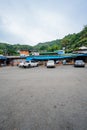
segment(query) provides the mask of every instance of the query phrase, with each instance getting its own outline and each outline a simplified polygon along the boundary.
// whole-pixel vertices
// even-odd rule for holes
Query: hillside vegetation
[[[77,49],[82,46],[87,46],[87,26],[84,26],[83,30],[76,34],[77,33],[71,34],[70,34],[66,36],[62,39],[59,39],[43,43],[38,43],[38,44],[34,46],[26,45],[17,44],[13,45],[5,43],[0,43],[0,54],[2,54],[7,55],[5,54],[12,55],[18,55],[18,51],[22,49],[34,50],[42,52],[45,51],[45,52],[48,51],[48,52],[58,50],[63,48],[64,47],[66,52],[71,52],[75,50],[79,50]]]
[[[77,49],[82,46],[87,46],[87,26],[85,26],[82,31],[76,34],[74,33],[75,34],[70,34],[66,36],[62,39],[56,40],[49,42],[41,43],[37,44],[34,48],[38,49],[39,50],[54,51],[54,50],[63,49],[61,48],[65,47],[66,52],[71,52],[75,50],[79,50]]]

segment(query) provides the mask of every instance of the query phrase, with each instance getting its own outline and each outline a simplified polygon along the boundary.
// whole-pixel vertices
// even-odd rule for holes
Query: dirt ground
[[[45,66],[41,67],[31,68],[26,69],[15,67],[4,67],[0,68],[0,130],[87,130],[87,66],[84,68],[75,68],[71,65],[64,65],[66,66],[61,65],[54,68],[47,69]]]

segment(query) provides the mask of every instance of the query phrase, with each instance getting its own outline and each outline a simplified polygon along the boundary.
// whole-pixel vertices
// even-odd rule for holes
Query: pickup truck
[[[29,61],[24,62],[24,63],[23,67],[26,68],[33,67],[37,67],[38,66],[38,62],[37,62],[33,60]]]
[[[19,67],[23,67],[24,66],[24,62],[22,60],[18,65]]]

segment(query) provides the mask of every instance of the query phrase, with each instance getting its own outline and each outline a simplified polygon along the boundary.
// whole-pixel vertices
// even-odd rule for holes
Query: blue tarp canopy
[[[43,56],[45,55],[41,56],[28,56],[26,59],[26,61],[35,60],[43,61],[46,60],[57,60],[64,59],[77,57],[75,55],[71,56],[72,55],[54,55],[56,56],[52,55],[47,56],[49,55]]]
[[[50,60],[57,60],[66,59],[75,58],[79,56],[81,57],[86,56],[87,58],[87,54],[72,54],[71,52],[71,54],[57,55],[46,55],[32,56],[28,56],[26,59],[26,61],[35,60],[39,61]]]
[[[26,59],[26,61],[30,61],[33,60],[34,57],[28,56]]]

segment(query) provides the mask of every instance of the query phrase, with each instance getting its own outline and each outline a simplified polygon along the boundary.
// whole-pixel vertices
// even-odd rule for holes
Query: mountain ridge
[[[50,41],[39,43],[38,44],[34,46],[28,45],[14,44],[14,45],[7,43],[0,43],[0,54],[4,54],[5,52],[9,54],[10,55],[18,54],[17,53],[17,51],[23,49],[32,50],[30,51],[34,50],[32,51],[36,50],[37,51],[46,51],[48,52],[58,50],[64,48],[65,48],[66,53],[67,52],[71,52],[75,50],[79,50],[77,49],[82,46],[87,46],[87,25],[85,25],[83,29],[78,33],[69,34],[64,37],[65,38],[59,39],[58,39]]]

